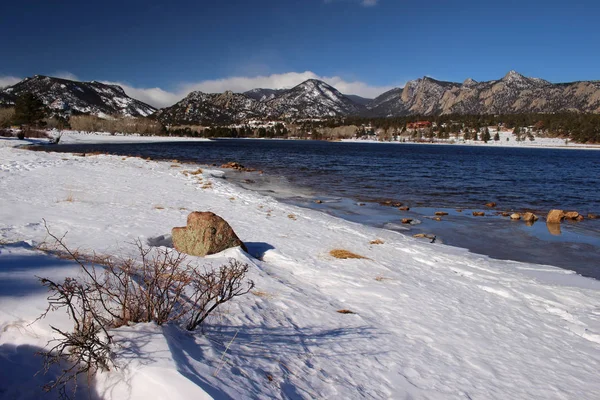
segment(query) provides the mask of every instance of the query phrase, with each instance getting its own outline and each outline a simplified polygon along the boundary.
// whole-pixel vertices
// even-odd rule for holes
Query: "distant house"
[[[429,121],[418,121],[416,122],[412,122],[407,124],[407,129],[419,129],[432,127],[432,123]]]

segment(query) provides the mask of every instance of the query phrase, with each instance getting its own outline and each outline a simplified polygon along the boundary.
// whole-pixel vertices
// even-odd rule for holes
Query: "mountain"
[[[461,83],[445,82],[426,77],[408,82],[404,88],[391,90],[379,96],[367,104],[368,114],[378,116],[428,115],[445,114],[496,114],[572,112],[600,113],[600,81],[589,81],[554,84],[542,79],[526,77],[515,71],[510,71],[501,79],[492,81],[478,82],[470,78]]]
[[[350,95],[346,94],[345,96],[357,104],[365,106],[370,103],[373,99],[363,97],[356,95]]]
[[[228,124],[239,123],[251,118],[270,119],[287,118],[291,119],[308,118],[321,118],[359,114],[366,110],[364,106],[355,102],[331,86],[321,81],[310,79],[290,89],[255,89],[241,94],[228,91],[221,94],[210,94],[199,92],[192,92],[184,99],[172,106],[158,111],[155,116],[165,125],[191,125]]]
[[[259,118],[271,116],[271,110],[265,103],[243,94],[234,93],[230,91],[221,94],[217,93],[213,94],[209,94],[198,91],[194,91],[174,105],[160,110],[155,115],[157,119],[166,125],[198,125],[221,124],[231,124],[243,121],[250,118]]]
[[[354,115],[361,113],[365,108],[342,94],[336,89],[324,82],[314,79],[310,79],[286,91],[266,103],[273,111],[273,113],[281,118],[318,118]]]
[[[276,97],[286,91],[285,89],[270,89],[256,88],[258,89],[253,89],[243,93],[246,96],[262,102],[270,100]]]
[[[8,105],[13,104],[19,96],[26,92],[30,92],[38,96],[54,113],[64,116],[74,113],[89,114],[98,116],[115,115],[135,117],[145,117],[154,113],[156,108],[128,96],[120,86],[106,84],[94,81],[90,82],[81,82],[58,78],[37,75],[31,78],[27,78],[14,85],[0,90],[0,104]]]

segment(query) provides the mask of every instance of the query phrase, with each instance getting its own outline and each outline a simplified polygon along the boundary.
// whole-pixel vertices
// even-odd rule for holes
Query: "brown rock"
[[[580,214],[576,219],[576,221],[582,221],[584,220],[584,216]]]
[[[496,207],[496,203],[494,202],[489,202],[485,204],[486,207],[490,207],[491,208]]]
[[[415,238],[423,238],[432,239],[436,236],[432,234],[419,233],[412,236]]]
[[[242,250],[247,250],[243,243],[237,236],[229,224],[223,219],[217,215],[211,212],[193,212],[188,215],[186,227],[176,227],[172,229],[173,246],[180,252],[196,256],[203,256],[217,253],[232,247],[241,246]]]
[[[575,211],[565,212],[564,217],[566,219],[575,220],[579,217],[579,213]]]
[[[315,200],[314,202],[317,204],[322,204],[323,203],[322,200]]]
[[[485,216],[485,212],[481,212],[473,211],[472,215],[475,216]]]
[[[590,213],[587,216],[588,219],[597,219],[598,217],[598,215]]]
[[[410,224],[413,220],[409,218],[405,218],[401,220],[402,224]]]
[[[565,214],[563,210],[558,210],[554,209],[549,212],[546,218],[546,222],[552,224],[560,223],[565,216]]]
[[[536,215],[530,212],[528,212],[523,215],[523,219],[527,224],[531,223],[531,224],[539,219]]]
[[[408,211],[411,209],[407,206],[401,206],[403,207],[398,207],[398,210],[403,211]]]
[[[518,213],[514,213],[510,215],[511,220],[519,220],[521,217],[522,216]]]
[[[438,216],[443,216],[448,215],[448,213],[443,211],[439,211],[435,212],[435,215]]]
[[[460,213],[464,211],[461,209],[456,209],[455,211]]]
[[[443,220],[439,217],[433,217],[432,219],[435,221],[441,221]]]
[[[512,215],[511,213],[507,212],[503,212],[500,214],[504,217],[508,217]]]

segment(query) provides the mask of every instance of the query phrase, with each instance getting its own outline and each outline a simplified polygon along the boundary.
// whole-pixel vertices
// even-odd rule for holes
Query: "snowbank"
[[[201,180],[181,172],[199,167],[105,155],[81,157],[76,155],[25,151],[11,146],[18,141],[0,140],[0,240],[16,244],[0,246],[0,366],[0,398],[38,398],[39,375],[29,384],[36,362],[32,349],[43,347],[50,337],[48,323],[69,324],[60,313],[31,324],[45,306],[45,293],[37,286],[34,275],[64,276],[77,272],[71,263],[50,258],[28,246],[45,239],[42,217],[57,235],[69,231],[65,242],[74,248],[112,254],[135,254],[132,241],[137,238],[154,245],[167,245],[171,227],[183,225],[190,210],[211,211],[227,219],[248,248],[250,254],[234,249],[193,262],[217,265],[232,257],[251,264],[256,291],[229,304],[210,320],[204,332],[188,333],[173,327],[146,325],[118,329],[122,345],[117,351],[118,370],[98,375],[92,389],[103,398],[352,398],[595,398],[600,391],[600,283],[554,267],[495,260],[455,248],[410,238],[390,231],[355,224],[316,211],[287,205],[216,179],[218,172],[205,169]],[[367,258],[343,260],[333,258],[328,252],[338,248],[351,250]],[[378,237],[384,244],[369,244]],[[337,313],[344,308],[355,314]]]

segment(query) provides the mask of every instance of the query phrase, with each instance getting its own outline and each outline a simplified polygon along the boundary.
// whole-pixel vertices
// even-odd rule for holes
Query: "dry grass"
[[[234,201],[237,199],[234,197],[230,197],[229,199],[230,201]]]
[[[172,168],[180,168],[181,166],[177,164],[173,164],[169,166]]]
[[[367,259],[367,258],[361,255],[342,249],[333,249],[335,250],[331,250],[329,254],[335,258],[340,259]]]
[[[187,211],[188,209],[184,207],[180,207],[179,210],[182,211]]]
[[[155,204],[154,209],[158,210],[162,210],[166,208],[160,205],[156,205]]]
[[[378,276],[374,278],[376,279],[375,280],[379,282],[385,281],[391,279],[383,276]]]
[[[212,187],[212,182],[208,182],[204,184],[203,183],[202,189],[211,189]]]
[[[250,293],[258,297],[266,299],[272,299],[276,296],[273,294],[268,292],[256,290],[252,290]]]
[[[203,173],[203,170],[199,168],[195,171],[190,171],[189,174],[192,175],[199,175]]]
[[[292,220],[297,220],[297,219],[296,215],[292,214],[288,214],[288,216],[287,217]]]
[[[377,240],[373,240],[369,242],[372,245],[384,244],[384,241],[380,239],[375,239]]]
[[[336,311],[339,313],[344,314],[354,314],[356,313],[352,311],[347,309],[341,309]]]

